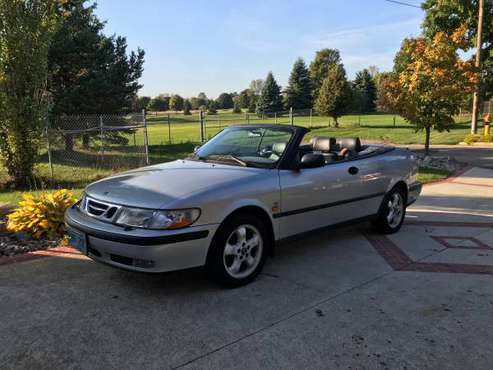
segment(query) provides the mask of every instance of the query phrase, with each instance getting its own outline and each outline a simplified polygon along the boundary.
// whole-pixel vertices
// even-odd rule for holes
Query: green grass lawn
[[[31,185],[31,190],[68,188],[78,192],[89,183],[114,173],[145,165],[143,146],[144,140],[143,129],[139,129],[133,134],[128,134],[129,144],[125,146],[113,145],[105,150],[103,155],[99,152],[97,140],[91,145],[96,146],[91,150],[82,150],[78,146],[74,152],[66,152],[61,143],[55,143],[52,153],[54,178],[51,179],[46,150],[42,153],[40,162],[36,166],[37,181]],[[338,137],[357,136],[364,140],[378,141],[399,144],[422,144],[424,140],[424,132],[416,133],[413,127],[407,123],[401,117],[387,114],[347,115],[339,119],[340,128],[334,128],[332,118],[306,115],[300,116],[295,114],[293,120],[295,125],[304,126],[310,128],[307,138],[314,136],[331,136]],[[167,115],[147,115],[148,129],[149,155],[150,163],[160,163],[187,156],[200,141],[200,128],[197,114],[188,116],[178,115],[170,115],[169,124]],[[217,115],[206,116],[205,137],[209,138],[225,127],[235,124],[248,123],[291,123],[287,114],[274,117],[259,117],[254,114],[234,114],[221,110]],[[431,144],[458,144],[468,133],[470,127],[466,116],[451,127],[449,132],[432,132]],[[16,203],[20,198],[21,192],[0,188],[0,202]],[[436,179],[441,175],[437,173],[423,173],[424,182]],[[5,183],[7,176],[5,170],[0,167],[0,184]]]

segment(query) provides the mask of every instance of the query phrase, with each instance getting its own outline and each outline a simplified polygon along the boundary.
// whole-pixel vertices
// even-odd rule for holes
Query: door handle
[[[360,170],[356,167],[354,166],[350,166],[348,170],[349,174],[354,175],[356,175],[359,171]]]

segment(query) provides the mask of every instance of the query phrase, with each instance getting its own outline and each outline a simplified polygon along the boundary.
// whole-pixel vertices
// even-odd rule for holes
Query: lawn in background
[[[340,128],[333,128],[333,118],[322,116],[294,116],[293,121],[295,125],[306,127],[312,129],[308,136],[334,136],[338,137],[357,136],[364,140],[374,141],[398,144],[423,144],[425,139],[424,131],[416,133],[412,125],[406,122],[402,117],[389,114],[368,114],[366,115],[346,115],[339,119]],[[169,143],[200,142],[200,128],[197,115],[185,116],[170,115],[170,122],[168,126],[167,115],[150,115],[147,117],[149,144],[154,145],[164,145]],[[254,114],[248,114],[248,121],[246,114],[234,114],[227,112],[220,112],[216,115],[210,115],[206,117],[205,132],[206,139],[210,138],[225,127],[235,124],[253,123],[266,123],[273,124],[277,123],[290,124],[290,118],[286,115],[276,117],[268,117],[260,118]],[[431,138],[431,144],[456,144],[462,141],[469,132],[469,120],[466,115],[456,119],[456,123],[448,131],[440,132],[432,131]],[[138,134],[138,144],[143,145],[143,135]]]

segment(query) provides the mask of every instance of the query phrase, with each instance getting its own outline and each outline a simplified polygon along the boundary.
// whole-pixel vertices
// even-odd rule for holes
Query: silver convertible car
[[[185,159],[132,170],[90,184],[77,204],[67,210],[65,220],[72,245],[94,260],[118,267],[143,272],[162,272],[204,266],[209,276],[222,284],[237,286],[250,282],[261,270],[267,256],[272,255],[278,241],[318,229],[370,219],[377,231],[385,233],[396,233],[403,223],[407,205],[415,201],[421,190],[417,177],[416,157],[412,152],[388,146],[362,145],[358,138],[313,137],[310,141],[304,141],[308,128],[292,126],[260,124],[233,126],[223,130]]]

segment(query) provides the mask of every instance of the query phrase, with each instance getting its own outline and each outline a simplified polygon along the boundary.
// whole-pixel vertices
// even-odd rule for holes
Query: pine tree
[[[288,86],[285,91],[285,107],[287,108],[302,109],[311,108],[312,104],[312,85],[309,76],[309,72],[303,59],[298,57],[294,64],[289,79]]]
[[[269,72],[264,82],[261,93],[258,99],[257,104],[257,114],[261,114],[265,112],[274,112],[282,110],[283,106],[282,102],[281,89],[275,80],[272,72]]]
[[[374,81],[371,75],[367,69],[363,69],[363,70],[357,73],[353,85],[355,91],[357,95],[361,97],[359,112],[366,113],[375,111],[376,90],[376,86]]]
[[[335,122],[335,127],[338,127],[338,123],[337,119],[345,112],[350,102],[351,95],[350,92],[350,87],[346,77],[345,71],[343,66],[339,64],[331,67],[326,78],[323,80],[315,105],[316,111],[321,114],[331,116]]]
[[[342,64],[339,51],[334,49],[325,48],[317,51],[314,59],[310,64],[309,69],[310,78],[312,82],[313,88],[313,97],[316,99],[319,90],[331,67],[335,65]]]

